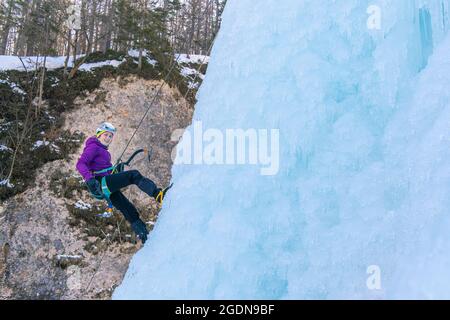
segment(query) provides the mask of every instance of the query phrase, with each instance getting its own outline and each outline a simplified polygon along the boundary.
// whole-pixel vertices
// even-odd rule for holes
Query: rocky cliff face
[[[92,198],[86,191],[82,180],[74,168],[83,147],[82,143],[79,149],[64,160],[57,160],[46,164],[40,168],[33,186],[0,204],[0,299],[109,299],[112,291],[121,281],[130,259],[140,246],[120,212],[115,211],[112,217],[102,217],[106,204]],[[93,134],[99,122],[108,121],[117,126],[118,132],[110,148],[113,158],[117,158],[129,140],[146,109],[147,105],[151,102],[162,82],[129,76],[124,78],[104,79],[99,88],[85,97],[75,101],[76,107],[64,116],[64,127],[80,137],[81,142]],[[135,149],[145,147],[153,150],[150,162],[143,154],[134,161],[133,167],[160,185],[165,185],[169,182],[172,162],[170,154],[175,144],[170,138],[175,129],[184,128],[190,123],[193,110],[178,91],[165,85],[155,101],[124,156],[126,159]],[[158,204],[132,185],[124,192],[135,205],[151,230],[158,214]]]

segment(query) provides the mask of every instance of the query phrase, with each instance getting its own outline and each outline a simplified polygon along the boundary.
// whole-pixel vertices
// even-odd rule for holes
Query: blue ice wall
[[[450,120],[450,38],[448,33],[450,0],[344,0],[340,1],[324,0],[228,0],[223,17],[223,24],[213,49],[207,75],[200,89],[193,121],[201,121],[203,129],[279,129],[279,169],[275,175],[263,176],[258,165],[178,164],[172,168],[174,186],[167,198],[158,221],[145,246],[136,254],[122,283],[114,292],[114,299],[206,298],[343,299],[450,298],[450,211],[450,141],[448,132]],[[187,130],[182,142],[195,133],[195,122]]]

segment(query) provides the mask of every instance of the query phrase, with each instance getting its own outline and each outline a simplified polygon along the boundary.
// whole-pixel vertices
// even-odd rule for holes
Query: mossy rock
[[[84,228],[84,233],[89,237],[97,237],[101,239],[107,239],[108,241],[121,243],[126,242],[136,243],[136,238],[128,223],[119,212],[115,211],[112,217],[108,218],[104,218],[100,216],[105,210],[106,204],[100,201],[96,201],[94,204],[90,204],[92,208],[82,209],[78,208],[74,205],[76,204],[66,205],[70,213],[69,224],[73,227]],[[126,234],[132,234],[132,237],[127,237]]]
[[[83,257],[80,255],[58,255],[54,257],[54,261],[57,266],[63,269],[65,269],[70,266],[75,265],[81,265],[82,263]]]

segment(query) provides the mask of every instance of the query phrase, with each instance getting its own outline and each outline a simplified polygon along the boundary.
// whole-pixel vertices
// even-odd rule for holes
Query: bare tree
[[[99,50],[105,52],[109,49],[124,51],[132,47],[140,48],[144,42],[152,42],[156,44],[155,39],[166,39],[172,48],[178,52],[206,54],[220,26],[221,16],[226,0],[0,0],[0,54],[29,55],[43,54],[42,50],[45,46],[49,46],[51,54],[74,56],[81,53],[89,53]],[[67,7],[76,3],[81,6],[81,29],[77,31],[69,31],[61,19],[67,16]],[[42,22],[47,19],[58,28],[50,28],[47,35],[42,28]],[[49,5],[52,10],[48,12],[49,17],[43,18],[42,13],[42,8]],[[164,25],[163,29],[160,24]]]

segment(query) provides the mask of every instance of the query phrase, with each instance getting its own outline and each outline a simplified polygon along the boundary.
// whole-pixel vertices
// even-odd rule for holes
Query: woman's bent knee
[[[142,177],[141,173],[137,170],[133,169],[135,170],[132,170],[128,171],[132,180],[137,181],[138,181],[143,178]]]

